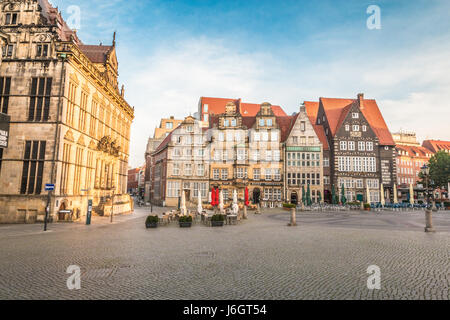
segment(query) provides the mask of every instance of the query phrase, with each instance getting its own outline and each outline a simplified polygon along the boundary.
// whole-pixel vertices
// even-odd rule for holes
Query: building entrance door
[[[298,203],[298,196],[296,191],[293,191],[291,194],[291,204],[293,204],[297,205]]]
[[[259,188],[255,188],[253,191],[253,203],[255,204],[259,204],[260,202],[260,190]]]

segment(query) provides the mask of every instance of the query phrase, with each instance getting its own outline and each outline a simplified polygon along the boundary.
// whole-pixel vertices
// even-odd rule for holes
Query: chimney
[[[300,111],[301,113],[305,113],[306,112],[306,108],[304,103],[302,103],[300,107]]]
[[[363,110],[364,108],[364,95],[363,93],[359,93],[357,97],[358,97],[358,99],[360,110]]]

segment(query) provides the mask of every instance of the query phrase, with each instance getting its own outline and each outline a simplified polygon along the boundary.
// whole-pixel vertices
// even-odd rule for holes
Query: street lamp
[[[429,183],[429,177],[430,169],[426,164],[421,168],[421,172],[425,180],[426,199],[427,203],[426,205],[425,212],[426,223],[425,232],[433,232],[435,231],[432,224],[432,210],[430,206],[429,205],[430,200]]]

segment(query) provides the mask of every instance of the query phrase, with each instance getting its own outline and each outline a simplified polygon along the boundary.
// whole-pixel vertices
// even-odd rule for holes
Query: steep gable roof
[[[94,63],[106,63],[108,55],[111,51],[113,48],[113,46],[95,45],[79,45],[80,50]]]
[[[362,113],[369,123],[370,126],[377,136],[381,145],[396,145],[375,100],[371,99],[363,99],[362,102],[363,106],[360,109]],[[342,123],[352,104],[354,103],[358,103],[358,100],[350,99],[328,98],[320,98],[320,104],[323,108],[330,126],[331,133],[334,136],[336,132]]]
[[[281,142],[285,142],[288,138],[293,128],[298,117],[299,113],[296,114],[292,116],[288,116],[276,117],[277,121],[280,131],[280,140]]]
[[[318,137],[321,142],[323,146],[323,150],[329,150],[329,146],[327,138],[324,129],[322,125],[318,125],[316,124],[319,107],[319,102],[317,102],[305,101],[304,103],[306,110],[308,116]]]

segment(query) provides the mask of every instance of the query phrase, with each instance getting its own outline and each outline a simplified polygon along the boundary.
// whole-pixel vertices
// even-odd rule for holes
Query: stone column
[[[244,205],[243,211],[244,209],[243,214],[243,219],[247,219],[247,206]]]
[[[297,226],[296,221],[296,208],[294,207],[295,208],[291,208],[291,219],[289,224],[287,225],[290,226]]]
[[[432,224],[432,210],[427,208],[425,212],[426,222],[425,232],[435,232],[435,231]]]

